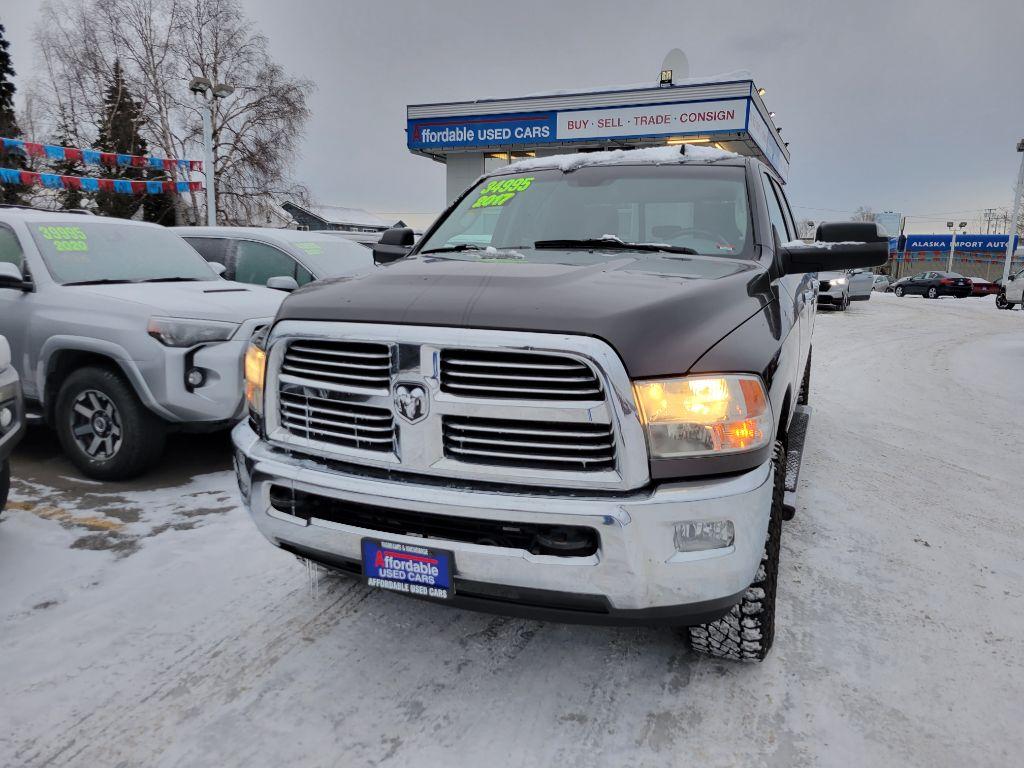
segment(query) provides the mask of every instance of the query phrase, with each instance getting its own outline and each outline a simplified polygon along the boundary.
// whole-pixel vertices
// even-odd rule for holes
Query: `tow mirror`
[[[267,288],[289,292],[296,290],[299,286],[295,278],[289,275],[274,276],[268,279],[266,285]]]
[[[26,282],[20,269],[14,264],[10,262],[0,262],[0,288],[7,288],[21,290],[26,290]]]
[[[387,230],[382,235],[380,241],[372,246],[374,259],[377,264],[382,264],[396,261],[407,256],[415,241],[415,234],[411,228],[403,227],[396,227]]]
[[[785,274],[799,274],[822,271],[833,271],[880,266],[888,261],[888,238],[879,232],[876,224],[872,222],[833,222],[819,224],[814,243],[808,244],[789,244],[781,248],[781,263]]]

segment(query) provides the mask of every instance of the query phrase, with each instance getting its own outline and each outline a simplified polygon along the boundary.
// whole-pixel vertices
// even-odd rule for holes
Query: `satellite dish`
[[[689,66],[687,58],[683,51],[676,47],[668,52],[664,58],[661,69],[662,73],[661,80],[663,84],[672,84],[677,83],[689,77]]]

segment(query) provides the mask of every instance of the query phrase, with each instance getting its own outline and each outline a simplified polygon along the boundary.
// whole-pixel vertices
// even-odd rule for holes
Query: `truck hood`
[[[242,322],[256,318],[273,317],[285,295],[280,291],[223,280],[209,281],[153,283],[136,283],[78,286],[66,286],[67,290],[82,292],[102,297],[146,306],[152,314],[178,318],[203,319]]]
[[[376,270],[311,285],[290,295],[283,303],[277,320],[343,321],[551,332],[593,336],[608,342],[618,353],[633,378],[685,373],[706,350],[773,300],[767,271],[755,262],[734,259],[630,252],[528,251],[513,258],[489,258],[486,251],[477,259],[413,256]]]

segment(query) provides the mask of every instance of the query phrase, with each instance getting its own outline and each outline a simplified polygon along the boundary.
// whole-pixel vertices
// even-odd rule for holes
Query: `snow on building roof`
[[[496,173],[516,173],[547,169],[557,169],[567,172],[586,166],[629,164],[645,164],[649,165],[691,162],[706,162],[741,157],[736,153],[716,148],[682,144],[629,150],[620,149],[595,152],[562,154],[545,157],[520,160],[498,169]]]
[[[326,222],[333,224],[341,224],[378,227],[388,227],[390,223],[363,209],[324,204],[314,205],[301,205],[288,201],[283,205],[295,207],[322,219]]]

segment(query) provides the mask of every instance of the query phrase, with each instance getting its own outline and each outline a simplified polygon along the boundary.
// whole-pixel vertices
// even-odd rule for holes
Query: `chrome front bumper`
[[[391,479],[330,468],[316,460],[295,457],[259,439],[245,421],[233,429],[236,469],[244,502],[258,528],[273,543],[296,552],[321,553],[320,561],[358,563],[363,536],[423,546],[423,538],[377,532],[313,518],[308,520],[275,510],[270,504],[270,487],[275,485],[346,502],[443,515],[537,524],[591,527],[600,534],[598,552],[585,558],[536,555],[522,549],[431,539],[429,545],[455,552],[457,597],[461,582],[602,599],[612,615],[634,616],[639,624],[651,616],[678,618],[670,623],[698,623],[728,610],[753,580],[762,555],[770,513],[773,482],[771,462],[736,477],[661,484],[639,491],[610,494],[531,493],[529,489],[486,490],[453,483],[441,484]],[[731,519],[735,527],[735,543],[728,548],[688,553],[676,551],[673,535],[675,522]],[[702,608],[688,613],[687,605]]]

